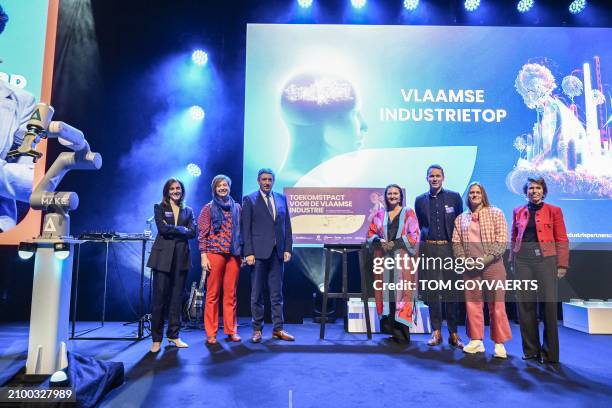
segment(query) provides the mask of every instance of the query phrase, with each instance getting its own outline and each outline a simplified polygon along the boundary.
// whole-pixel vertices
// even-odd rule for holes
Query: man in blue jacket
[[[429,191],[417,197],[415,201],[415,210],[421,231],[422,252],[428,262],[424,264],[433,266],[429,268],[421,267],[421,276],[428,280],[443,281],[455,281],[457,276],[454,270],[443,269],[439,262],[432,262],[440,257],[444,266],[444,259],[453,257],[452,246],[451,242],[453,233],[455,218],[464,211],[461,196],[456,192],[443,189],[444,171],[440,165],[432,164],[427,171],[427,180],[430,187]],[[440,299],[449,299],[450,292],[429,291],[426,295],[427,297],[433,333],[427,345],[434,346],[442,343],[441,327],[442,321],[442,304],[446,305],[446,316],[449,333],[449,344],[455,347],[463,348],[463,344],[457,333],[458,305],[452,298],[444,302]]]
[[[275,180],[274,172],[270,169],[264,168],[258,171],[259,190],[244,197],[241,221],[241,230],[243,234],[243,254],[248,265],[253,266],[251,273],[251,306],[253,330],[251,341],[255,343],[261,342],[264,316],[264,303],[263,294],[266,283],[270,294],[271,310],[273,325],[273,338],[288,341],[294,341],[294,337],[287,332],[283,330],[283,298],[282,287],[284,264],[291,259],[292,247],[292,229],[285,195],[271,191]]]

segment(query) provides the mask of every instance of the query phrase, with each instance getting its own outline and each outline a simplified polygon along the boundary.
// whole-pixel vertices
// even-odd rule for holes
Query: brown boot
[[[463,349],[464,345],[461,339],[456,332],[452,333],[451,333],[449,337],[448,342],[451,346],[458,348]]]
[[[283,330],[273,331],[273,338],[276,339],[287,341],[295,341],[295,340],[294,336]]]
[[[251,338],[251,342],[254,343],[261,343],[262,339],[262,331],[260,330],[254,330]]]
[[[436,346],[441,344],[443,340],[442,338],[441,331],[439,330],[434,330],[430,339],[427,344],[430,346]]]

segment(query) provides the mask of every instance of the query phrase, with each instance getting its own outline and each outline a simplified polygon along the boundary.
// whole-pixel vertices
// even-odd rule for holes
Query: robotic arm
[[[68,211],[76,209],[79,203],[78,196],[75,192],[55,192],[55,190],[67,172],[74,169],[89,170],[96,170],[101,168],[102,158],[99,153],[92,152],[88,143],[85,139],[83,132],[63,122],[51,121],[54,111],[52,107],[43,103],[39,103],[26,126],[27,131],[23,141],[19,148],[8,153],[7,157],[16,157],[27,156],[31,157],[36,161],[43,155],[34,149],[37,143],[44,138],[57,138],[61,145],[70,148],[74,152],[61,152],[57,158],[33,191],[30,197],[30,205],[33,209],[50,210],[62,218],[67,216]],[[45,238],[67,236],[69,232],[67,222],[63,220],[57,220],[59,226],[65,226],[49,234],[43,233]]]
[[[45,104],[38,104],[26,126],[26,133],[20,147],[8,153],[9,157],[30,157],[35,161],[43,155],[34,149],[39,141],[48,137],[58,139],[61,144],[73,151],[60,153],[43,178],[36,186],[29,199],[30,205],[33,209],[46,210],[42,235],[34,240],[33,244],[36,248],[36,256],[32,298],[28,353],[26,365],[26,374],[50,374],[67,366],[67,346],[72,269],[73,247],[76,241],[70,237],[70,218],[68,212],[78,207],[78,195],[74,192],[54,192],[67,172],[73,169],[96,170],[102,166],[102,159],[99,153],[92,152],[81,131],[62,122],[52,122],[53,108]]]

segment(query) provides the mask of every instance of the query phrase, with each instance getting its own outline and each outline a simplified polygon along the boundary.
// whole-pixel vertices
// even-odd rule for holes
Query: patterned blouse
[[[198,219],[198,239],[200,252],[229,254],[231,252],[232,230],[233,230],[232,215],[231,211],[223,211],[223,221],[220,230],[216,233],[214,232],[211,221],[211,203],[207,203],[202,209]]]
[[[483,207],[478,214],[478,220],[480,228],[480,238],[485,254],[491,255],[496,259],[500,258],[504,253],[508,245],[508,226],[503,212],[498,207]],[[470,256],[470,242],[469,227],[472,221],[472,212],[468,209],[455,219],[455,227],[452,238],[454,253],[455,257],[463,257]]]

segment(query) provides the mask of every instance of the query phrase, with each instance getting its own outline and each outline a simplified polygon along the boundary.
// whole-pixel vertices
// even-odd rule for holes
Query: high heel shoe
[[[178,348],[186,348],[190,346],[179,338],[173,339],[168,338],[168,341],[172,344]]]
[[[239,342],[241,341],[241,337],[237,334],[229,334],[227,337],[227,341],[234,342]]]
[[[153,342],[150,349],[150,352],[155,353],[159,352],[161,348],[161,342]]]
[[[217,344],[217,340],[215,336],[208,336],[206,342],[209,345],[213,345]]]

